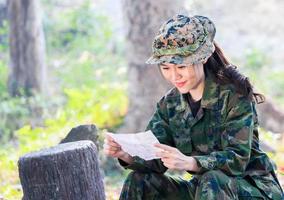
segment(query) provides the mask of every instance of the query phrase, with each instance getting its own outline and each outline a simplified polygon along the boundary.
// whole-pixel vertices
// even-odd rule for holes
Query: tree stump
[[[97,149],[93,142],[89,141],[79,141],[77,142],[73,142],[62,144],[46,149],[37,152],[33,152],[25,155],[20,158],[18,163],[19,169],[19,173],[24,195],[22,200],[104,200],[105,198],[104,188],[102,178],[99,170]]]
[[[89,125],[82,125],[72,128],[71,130],[67,135],[60,143],[75,142],[75,141],[86,140],[91,140],[96,146],[98,151],[99,151],[98,138],[98,131],[95,125],[93,124]]]

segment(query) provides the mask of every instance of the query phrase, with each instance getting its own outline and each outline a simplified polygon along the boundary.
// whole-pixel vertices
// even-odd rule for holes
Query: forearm
[[[200,167],[200,172],[202,173],[206,171],[214,170],[216,169],[224,171],[226,174],[235,175],[242,175],[249,161],[249,152],[245,153],[235,150],[227,151],[229,150],[225,150],[223,151],[219,151],[213,152],[209,155],[198,156],[194,156],[198,163],[201,168]]]

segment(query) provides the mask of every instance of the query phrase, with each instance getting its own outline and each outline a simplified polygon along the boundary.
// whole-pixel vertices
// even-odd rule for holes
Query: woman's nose
[[[173,81],[175,81],[181,78],[181,75],[176,71],[178,70],[173,70],[171,76]]]

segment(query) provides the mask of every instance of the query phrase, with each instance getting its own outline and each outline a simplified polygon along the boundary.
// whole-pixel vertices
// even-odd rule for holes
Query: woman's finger
[[[118,143],[114,142],[110,142],[109,145],[116,147],[121,147]]]
[[[179,154],[175,151],[170,152],[166,150],[158,150],[160,151],[156,151],[156,154],[157,156],[163,158],[161,157],[168,158],[174,158],[179,159]]]
[[[108,142],[115,142],[113,138],[111,136],[107,135],[106,134],[105,140]]]
[[[117,152],[122,150],[120,146],[112,146],[106,143],[103,145],[104,150],[107,151],[112,151]]]
[[[109,141],[114,141],[112,137],[107,134],[106,135],[106,139],[111,140]]]
[[[108,147],[105,147],[104,150],[105,153],[109,155],[109,154],[113,155],[111,154],[115,154],[121,151],[121,149],[112,148]]]
[[[109,150],[117,151],[121,150],[121,147],[117,146],[114,146],[106,145],[105,144],[104,149],[111,149]]]
[[[111,146],[116,147],[121,147],[118,143],[113,140],[111,140],[105,139],[104,142],[105,143]]]
[[[163,144],[157,143],[155,144],[154,145],[154,146],[165,151],[172,152],[176,151],[176,148]]]
[[[160,157],[161,158],[168,157],[169,155],[169,153],[168,152],[163,150],[160,150],[156,152],[156,156]]]
[[[106,135],[105,140],[106,138],[107,142],[112,143],[116,143],[117,144],[117,142],[115,142],[115,141],[112,137],[107,134]]]

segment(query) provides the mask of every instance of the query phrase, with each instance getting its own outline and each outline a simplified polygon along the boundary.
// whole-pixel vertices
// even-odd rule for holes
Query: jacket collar
[[[209,72],[205,80],[205,86],[201,102],[201,107],[204,108],[211,109],[215,110],[218,109],[218,105],[220,94],[220,86],[215,82],[212,74],[210,73]]]

